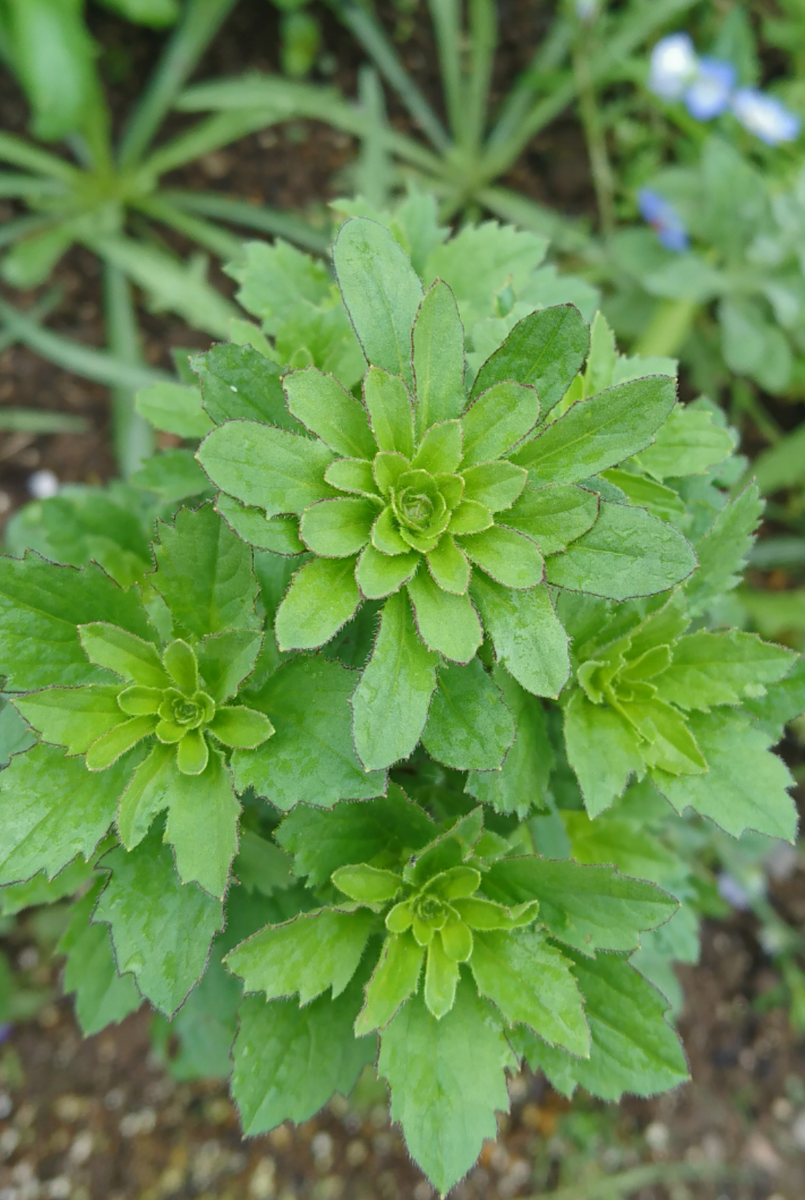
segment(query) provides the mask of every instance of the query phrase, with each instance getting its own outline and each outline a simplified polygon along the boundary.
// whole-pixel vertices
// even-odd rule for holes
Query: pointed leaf
[[[327,643],[352,616],[360,603],[361,598],[354,576],[355,559],[327,559],[317,558],[306,563],[294,576],[290,587],[277,611],[275,622],[275,631],[280,650],[312,649]]]
[[[312,367],[285,375],[283,382],[290,412],[336,454],[359,459],[372,459],[377,450],[364,406],[332,376]]]
[[[528,487],[505,516],[506,524],[524,533],[535,541],[545,555],[552,555],[560,552],[593,527],[598,517],[600,498],[596,493],[576,486],[562,484],[538,488]]]
[[[259,630],[236,629],[205,637],[197,649],[199,667],[204,688],[218,704],[236,693],[242,681],[248,677],[252,670],[262,642],[262,634]]]
[[[615,710],[605,705],[593,705],[581,691],[575,691],[566,707],[564,728],[568,759],[579,781],[588,815],[595,817],[611,806],[615,799],[622,795],[631,773],[641,774],[644,769],[639,737],[630,724]]]
[[[124,846],[130,850],[137,846],[147,832],[155,816],[166,807],[168,794],[177,784],[179,774],[174,746],[156,742],[147,757],[139,764],[120,799],[117,817],[118,832]]]
[[[213,428],[213,423],[202,407],[200,390],[170,381],[161,381],[136,392],[135,403],[136,411],[158,430],[165,431],[186,438],[201,438]]]
[[[406,586],[413,606],[417,629],[423,641],[429,650],[438,652],[454,662],[467,663],[473,658],[483,639],[481,624],[477,613],[468,595],[457,595],[443,591],[427,572],[419,571]]]
[[[162,688],[170,686],[170,681],[163,668],[160,658],[154,645],[114,625],[99,622],[78,626],[78,632],[82,647],[90,661],[115,672],[127,680],[149,687]]]
[[[240,807],[233,790],[231,774],[220,754],[212,751],[200,773],[190,775],[177,772],[165,796],[169,811],[164,839],[174,847],[178,873],[184,884],[197,883],[212,896],[222,899],[228,883],[231,862],[237,852],[238,840],[237,831]]]
[[[407,932],[386,938],[380,959],[365,989],[366,1001],[354,1024],[357,1037],[386,1026],[406,1000],[417,991],[425,950],[418,945],[411,934]]]
[[[504,525],[496,525],[484,532],[462,538],[461,545],[474,563],[502,586],[517,589],[531,589],[541,583],[544,576],[544,561],[536,543],[523,534]]]
[[[223,492],[219,492],[215,502],[216,509],[235,533],[249,545],[283,555],[295,555],[303,552],[305,548],[298,535],[298,519],[292,515],[276,515],[269,518],[258,508],[245,505]]]
[[[498,688],[476,658],[465,666],[451,665],[441,669],[422,740],[424,747],[433,758],[447,766],[460,770],[497,771],[514,739],[515,729],[512,716]]]
[[[420,437],[431,425],[458,417],[464,409],[464,333],[453,293],[442,280],[437,280],[427,292],[419,308],[413,330],[413,361],[417,401],[417,432]]]
[[[320,441],[251,421],[229,421],[210,433],[199,448],[198,460],[214,484],[246,504],[262,508],[269,517],[279,513],[301,513],[304,508],[318,500],[335,495],[334,491],[324,480],[324,472],[337,456]]]
[[[491,636],[498,662],[527,690],[534,694],[552,697],[558,696],[570,673],[567,636],[554,611],[548,588],[544,585],[525,591],[516,591],[503,587],[487,577],[474,573],[471,594],[481,613],[485,627]]]
[[[251,346],[230,344],[213,345],[206,353],[195,355],[191,360],[191,368],[200,380],[205,411],[216,425],[233,420],[246,420],[276,426],[300,433],[299,423],[288,413],[282,388],[280,367]]]
[[[356,902],[368,904],[382,903],[393,899],[400,890],[403,881],[401,876],[391,871],[366,864],[340,867],[333,873],[332,881],[339,890]]]
[[[495,384],[476,398],[462,417],[463,441],[463,464],[469,466],[500,458],[532,430],[539,416],[540,407],[536,389],[506,381]]]
[[[762,641],[755,635],[732,630],[725,633],[710,633],[701,631],[680,639],[674,648],[672,665],[656,680],[660,696],[684,709],[705,709],[712,705],[736,705],[745,699],[755,698],[765,693],[765,685],[775,683],[785,676],[795,661],[796,655],[786,648]]]
[[[566,392],[583,363],[589,344],[589,331],[578,310],[572,305],[561,305],[537,311],[524,318],[515,325],[500,348],[481,367],[473,387],[473,395],[477,395],[498,382],[510,379],[536,388],[544,414],[551,410]]]
[[[86,755],[86,765],[90,771],[101,771],[106,769],[141,740],[154,732],[158,723],[157,715],[146,715],[127,719],[100,736],[88,749]]]

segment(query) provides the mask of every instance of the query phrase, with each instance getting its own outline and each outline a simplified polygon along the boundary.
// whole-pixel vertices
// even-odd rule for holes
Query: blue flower
[[[734,95],[732,101],[733,111],[739,122],[749,131],[771,146],[796,140],[801,130],[801,119],[776,98],[753,88],[740,88]]]
[[[710,57],[702,57],[698,61],[695,77],[684,92],[684,102],[691,116],[701,121],[707,121],[722,114],[729,108],[733,90],[737,81],[737,71],[731,62]]]
[[[647,187],[638,191],[638,203],[641,216],[654,229],[661,244],[670,251],[681,253],[688,249],[689,243],[688,233],[683,221],[671,203],[658,193]]]
[[[663,38],[655,44],[651,54],[648,87],[655,95],[666,100],[677,100],[681,98],[696,75],[698,67],[698,59],[690,36],[685,33],[676,33]]]

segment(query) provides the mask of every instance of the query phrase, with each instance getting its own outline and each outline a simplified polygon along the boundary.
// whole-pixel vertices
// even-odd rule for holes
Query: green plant
[[[7,222],[0,236],[0,246],[7,247],[0,269],[6,282],[25,289],[45,282],[60,258],[76,241],[92,250],[103,262],[108,357],[69,343],[4,304],[0,315],[9,334],[60,364],[113,386],[114,445],[123,475],[128,477],[152,450],[150,429],[133,410],[133,393],[151,374],[143,365],[132,283],[143,290],[149,304],[157,310],[169,309],[212,336],[225,337],[237,311],[207,280],[204,253],[184,263],[167,247],[158,231],[160,224],[195,242],[203,251],[227,258],[238,257],[239,241],[220,221],[297,238],[305,245],[323,248],[326,240],[298,219],[221,196],[160,187],[161,177],[267,123],[244,114],[203,120],[154,147],[163,119],[236,0],[189,0],[116,145],[112,137],[111,116],[80,5],[55,0],[4,0],[0,8],[0,49],[24,88],[33,112],[32,133],[36,139],[65,139],[73,161],[10,133],[0,134],[0,160],[13,169],[0,174],[0,194],[23,204],[30,211]],[[154,22],[179,15],[176,4],[138,4],[127,1],[109,5],[131,17]]]
[[[582,288],[540,265],[543,242],[490,222],[447,239],[431,199],[413,193],[397,211],[346,219],[335,245],[336,286],[322,264],[284,244],[250,246],[237,268],[241,300],[263,323],[235,325],[240,341],[191,358],[199,385],[160,383],[139,395],[139,411],[188,441],[106,493],[80,489],[30,507],[13,521],[10,543],[23,557],[0,559],[0,653],[9,703],[0,730],[15,751],[0,780],[4,827],[0,888],[25,888],[28,902],[76,893],[61,947],[80,1022],[91,1033],[149,1000],[179,1035],[176,1074],[228,1073],[247,1134],[311,1116],[336,1090],[347,1094],[365,1065],[376,1062],[412,1155],[443,1194],[469,1169],[507,1102],[506,1072],[526,1060],[568,1096],[579,1086],[608,1099],[669,1089],[687,1078],[684,1052],[665,1013],[678,996],[673,961],[696,961],[702,844],[715,824],[737,838],[747,828],[790,841],[797,826],[786,767],[769,749],[805,702],[805,671],[794,652],[715,625],[717,607],[739,582],[761,509],[757,487],[734,488],[745,467],[716,408],[675,403],[672,363],[621,357],[601,315],[588,326],[559,293]],[[377,527],[403,539],[374,547],[399,590],[373,601],[352,587]],[[495,534],[481,548],[457,521],[464,505]],[[483,619],[471,643],[451,605],[474,611]],[[449,560],[468,565],[445,577],[439,550],[448,537]],[[313,570],[327,582],[306,597],[299,585]],[[308,514],[331,509],[336,519],[317,525]],[[541,554],[550,583],[532,570]]]

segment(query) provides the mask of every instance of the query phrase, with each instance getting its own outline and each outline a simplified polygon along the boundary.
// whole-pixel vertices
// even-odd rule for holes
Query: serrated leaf
[[[262,991],[268,1000],[299,993],[299,1003],[304,1005],[330,987],[334,999],[343,992],[354,975],[364,951],[368,937],[376,918],[370,910],[360,909],[354,912],[342,912],[328,907],[298,916],[286,924],[268,927],[255,934],[227,956],[227,963],[232,971],[243,979],[247,992]]]
[[[588,956],[597,950],[629,951],[639,947],[639,932],[656,927],[670,918],[678,904],[674,898],[651,884],[631,879],[606,866],[582,866],[570,861],[554,861],[531,856],[504,860],[494,863],[484,878],[484,889],[491,898],[510,905],[538,899],[540,920],[554,937]]]
[[[247,996],[240,1007],[238,1032],[233,1047],[232,1093],[239,1110],[245,1136],[252,1136],[267,1132],[288,1119],[300,1123],[315,1115],[337,1090],[346,1096],[350,1093],[362,1068],[376,1056],[375,1037],[355,1038],[352,1027],[361,1001],[360,985],[357,981],[335,1000],[323,995],[301,1009],[294,998],[265,1002],[261,996]]]
[[[363,217],[349,220],[343,225],[333,246],[333,259],[342,296],[368,361],[393,375],[400,375],[411,386],[413,382],[411,362],[411,332],[422,298],[422,286],[406,255],[388,229]]]
[[[463,433],[463,463],[468,467],[500,458],[530,432],[539,417],[540,405],[536,389],[509,381],[494,384],[475,398],[463,415],[461,422]]]
[[[187,775],[178,770],[164,797],[169,810],[164,839],[174,847],[177,871],[184,884],[197,883],[212,896],[222,899],[228,883],[231,863],[237,851],[238,841],[237,830],[240,807],[233,790],[232,778],[221,754],[212,750],[205,768],[199,775]]]
[[[366,408],[334,378],[313,367],[284,375],[283,383],[290,411],[308,429],[315,434],[333,451],[348,458],[372,459],[377,449],[370,429]]]
[[[205,689],[216,702],[220,703],[234,695],[242,682],[250,675],[259,652],[263,636],[260,629],[229,629],[220,633],[205,636],[196,650],[200,673]]]
[[[451,288],[458,300],[460,312],[467,328],[480,318],[494,315],[496,294],[508,286],[518,293],[531,277],[534,269],[544,258],[548,243],[546,239],[493,221],[487,221],[479,225],[466,225],[452,238],[432,250],[425,264],[423,275],[427,286],[437,278],[443,279]]]
[[[564,730],[568,760],[578,779],[587,811],[591,817],[596,817],[621,796],[632,773],[640,774],[645,768],[638,735],[620,713],[606,705],[595,705],[579,690],[574,693],[565,709]]]
[[[641,469],[661,482],[667,478],[703,474],[729,456],[735,448],[734,436],[727,430],[716,424],[710,411],[677,405],[664,425],[658,430],[654,443],[640,453],[637,460]]]
[[[475,573],[471,586],[471,593],[481,613],[485,627],[491,636],[498,662],[527,690],[536,695],[556,697],[566,682],[570,671],[567,636],[555,613],[547,587],[543,585],[526,591],[518,591],[503,587],[487,577]]]
[[[211,491],[211,483],[197,462],[192,450],[186,449],[173,449],[158,453],[147,459],[144,464],[131,478],[131,482],[139,488],[155,492],[165,504],[175,505],[179,501],[202,495]]]
[[[791,785],[792,779],[783,761],[768,750],[773,739],[737,714],[716,711],[708,713],[691,713],[688,718],[689,727],[707,762],[707,773],[675,776],[656,769],[651,772],[651,778],[678,813],[688,806],[709,819],[737,838],[747,829],[790,841],[794,841],[797,825],[796,807],[786,789]]]
[[[232,420],[212,431],[201,444],[197,458],[213,483],[245,504],[263,509],[268,517],[282,513],[300,513],[309,505],[338,493],[324,481],[324,473],[336,456],[320,441],[281,429],[244,420]]]
[[[275,621],[275,631],[279,648],[283,652],[295,649],[314,649],[328,642],[353,615],[362,600],[354,576],[355,558],[329,559],[316,558],[304,564],[294,576],[290,586],[277,611]]]
[[[119,1022],[142,1005],[142,999],[131,974],[118,975],[108,926],[89,923],[103,881],[99,881],[70,909],[70,922],[57,947],[57,952],[68,956],[64,971],[63,986],[65,994],[75,993],[75,1012],[84,1036],[91,1036],[110,1024]]]
[[[552,555],[560,552],[593,527],[598,517],[600,500],[596,493],[576,486],[559,484],[538,488],[527,487],[512,509],[505,514],[505,523],[524,533],[535,541],[545,555]]]
[[[514,721],[499,689],[476,658],[464,666],[454,664],[441,669],[426,725],[422,735],[422,743],[431,756],[445,765],[460,770],[497,771],[515,737]]]
[[[515,325],[500,348],[483,364],[473,386],[473,397],[501,380],[513,380],[536,388],[543,414],[551,410],[566,392],[584,361],[589,343],[588,327],[575,307],[569,304],[542,309],[527,316]]]
[[[92,919],[109,924],[119,971],[133,973],[140,991],[158,1009],[169,1017],[178,1009],[205,969],[212,939],[223,926],[223,905],[194,883],[183,885],[174,867],[171,850],[161,843],[161,831],[155,828],[134,850],[115,849],[103,858],[102,867],[111,870],[110,880],[99,899]]]
[[[256,421],[296,432],[302,432],[299,423],[288,412],[281,384],[281,371],[277,365],[250,346],[229,344],[214,345],[209,351],[191,358],[191,367],[200,380],[204,410],[216,425],[232,420]]]
[[[757,484],[751,483],[733,500],[728,502],[718,514],[711,528],[695,546],[699,569],[685,587],[691,616],[700,615],[715,598],[738,585],[747,558],[755,539],[755,535],[764,507]]]
[[[418,742],[425,724],[431,697],[435,688],[437,655],[428,650],[417,633],[407,597],[400,592],[387,599],[383,609],[377,639],[370,659],[352,698],[354,740],[359,757],[368,770],[384,769],[393,763],[410,755]]]
[[[749,713],[756,724],[775,742],[782,736],[784,726],[805,711],[805,658],[800,656],[783,680],[779,683],[770,687],[766,695],[760,699],[744,701],[743,707],[745,712]]]
[[[258,794],[267,798],[278,808],[286,810],[301,802],[328,807],[343,799],[367,799],[385,790],[386,782],[384,771],[364,771],[352,746],[350,698],[354,690],[356,675],[339,664],[318,658],[295,658],[271,676],[258,691],[248,693],[248,704],[268,716],[275,728],[275,734],[259,748],[249,751],[236,751],[231,761],[238,792],[252,786]]]
[[[589,1056],[590,1039],[581,993],[570,969],[571,963],[546,937],[541,930],[519,930],[511,932],[476,932],[470,965],[479,992],[494,1003],[509,1023],[526,1025],[550,1045],[559,1045],[574,1055]]]
[[[756,698],[765,692],[765,685],[777,682],[789,671],[796,657],[793,651],[761,640],[755,635],[732,630],[724,633],[709,633],[703,630],[680,639],[674,647],[672,665],[656,679],[660,697],[685,709],[706,709],[713,705],[736,705],[747,699]]]
[[[660,884],[665,880],[672,879],[679,874],[679,860],[674,851],[670,850],[643,824],[629,816],[623,815],[623,805],[600,819],[592,820],[582,811],[565,811],[561,814],[569,837],[573,857],[577,862],[589,864],[610,863],[626,874]],[[656,795],[650,784],[642,784],[647,787]]]
[[[508,1097],[503,1069],[508,1060],[506,1041],[489,1005],[477,996],[471,983],[465,979],[459,988],[453,1008],[439,1021],[430,1013],[419,995],[409,999],[383,1032],[377,1072],[388,1080],[391,1090],[391,1118],[401,1123],[409,1152],[442,1195],[472,1167],[485,1139],[496,1137],[495,1110],[508,1111]]]
[[[598,520],[588,532],[571,544],[563,554],[551,556],[546,561],[546,576],[550,584],[617,600],[656,594],[669,589],[691,575],[697,564],[693,550],[687,541],[676,529],[642,509],[602,501]]]
[[[292,556],[304,552],[305,548],[298,535],[299,522],[297,517],[285,514],[267,517],[263,511],[255,507],[246,505],[221,491],[215,501],[215,508],[240,538],[252,546],[278,554]]]
[[[209,503],[196,510],[181,509],[172,525],[162,524],[158,527],[159,543],[155,549],[157,571],[152,583],[166,601],[174,620],[174,631],[199,638],[228,629],[256,627],[259,623],[254,606],[257,594],[257,584],[252,568],[251,552]]]
[[[413,608],[418,633],[428,650],[438,652],[452,661],[464,664],[471,660],[483,641],[483,634],[479,617],[468,595],[458,595],[442,590],[427,571],[420,571],[407,583],[407,589]]]
[[[508,751],[500,771],[472,772],[468,775],[465,791],[480,801],[489,804],[502,813],[514,812],[523,818],[535,805],[542,807],[554,759],[548,736],[544,710],[540,701],[523,689],[503,667],[497,666],[493,673],[493,678],[502,691],[507,705],[515,720],[516,734],[514,743]]]
[[[404,1002],[417,991],[425,950],[415,940],[409,931],[402,934],[390,936],[384,942],[380,959],[365,989],[366,1000],[356,1020],[355,1027],[357,1036],[386,1026]]]
[[[161,689],[171,685],[154,644],[136,636],[121,628],[107,623],[95,622],[77,627],[81,644],[90,661],[111,671],[131,682],[147,687]]]
[[[279,237],[272,244],[265,241],[248,241],[243,248],[245,261],[228,268],[240,285],[236,299],[251,313],[260,319],[269,333],[273,334],[286,311],[300,297],[314,305],[321,303],[329,296],[331,283],[327,268],[323,261],[301,251]]]
[[[307,876],[310,887],[317,887],[327,882],[339,867],[358,862],[368,862],[385,851],[392,860],[405,861],[415,851],[429,844],[439,834],[439,828],[419,806],[408,799],[398,785],[390,784],[388,794],[359,804],[346,802],[336,805],[330,812],[300,806],[284,819],[276,834],[278,843],[294,856],[294,871],[297,876]]]
[[[550,1047],[530,1036],[519,1040],[533,1069],[542,1068],[554,1086],[566,1096],[571,1096],[578,1083],[595,1096],[618,1101],[624,1092],[640,1095],[653,1095],[677,1086],[689,1078],[684,1052],[676,1033],[665,1021],[666,1001],[630,964],[614,956],[600,956],[592,962],[573,955],[574,971],[584,996],[592,1043],[589,1060],[575,1059],[560,1049]]]
[[[92,685],[79,688],[52,688],[14,699],[14,704],[45,742],[65,747],[70,755],[83,754],[98,737],[123,721],[126,717],[117,702],[120,686]]]
[[[101,621],[117,625],[142,638],[150,638],[154,634],[137,594],[121,590],[102,570],[93,564],[82,570],[54,565],[27,551],[23,560],[0,557],[0,657],[8,691],[112,682],[108,673],[89,662],[79,641],[78,626],[86,622]]]
[[[653,435],[669,415],[675,403],[676,381],[662,375],[623,383],[576,403],[512,456],[512,461],[528,469],[531,483],[573,483],[580,482],[632,456],[650,444]]]
[[[417,402],[417,433],[419,438],[431,425],[459,417],[464,407],[464,333],[455,299],[449,287],[441,280],[437,280],[428,291],[422,301],[413,327],[413,364]]]
[[[213,428],[213,423],[202,407],[200,390],[168,381],[161,381],[137,392],[135,400],[135,407],[138,413],[158,430],[165,431],[184,438],[201,438]]]
[[[23,754],[16,755],[0,776],[0,807],[2,811],[3,837],[0,852],[0,885],[27,879],[44,870],[51,879],[79,853],[88,860],[114,820],[118,799],[142,753],[138,748],[102,773],[89,773],[82,759],[66,756],[61,749],[40,744]]]

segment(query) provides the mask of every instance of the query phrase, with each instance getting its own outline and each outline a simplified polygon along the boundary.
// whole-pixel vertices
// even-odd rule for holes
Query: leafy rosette
[[[346,222],[333,249],[340,289],[369,365],[358,397],[317,367],[291,372],[282,380],[288,407],[280,423],[227,420],[206,437],[198,457],[212,481],[227,494],[218,504],[245,536],[259,537],[259,511],[274,532],[296,519],[299,550],[309,552],[276,613],[275,630],[281,651],[312,650],[329,642],[366,601],[383,602],[375,647],[353,697],[354,737],[360,759],[368,769],[383,768],[411,754],[425,727],[439,665],[471,663],[487,634],[499,662],[531,694],[556,697],[569,675],[567,637],[554,612],[549,584],[619,599],[662,592],[692,573],[696,560],[682,534],[643,508],[629,506],[625,493],[596,477],[649,445],[675,406],[675,381],[667,377],[632,378],[593,394],[585,387],[562,404],[588,351],[589,329],[571,304],[537,311],[521,319],[470,382],[465,376],[465,335],[454,295],[439,279],[427,291],[389,230],[364,218]],[[277,371],[266,359],[266,377]]]

